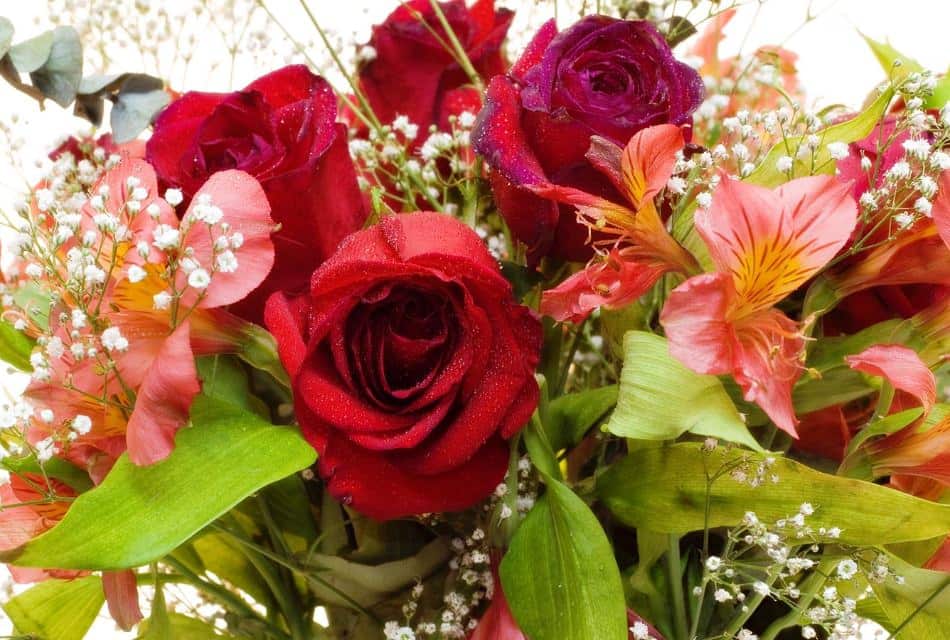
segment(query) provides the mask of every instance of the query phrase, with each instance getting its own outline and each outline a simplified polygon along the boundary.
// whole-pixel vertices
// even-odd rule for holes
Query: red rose
[[[688,125],[703,96],[703,84],[697,72],[675,58],[663,37],[651,22],[620,20],[604,16],[588,16],[559,34],[552,20],[543,26],[507,75],[493,78],[487,90],[486,101],[472,135],[474,149],[492,166],[491,183],[496,203],[515,236],[528,246],[532,261],[549,254],[561,259],[584,261],[591,256],[587,229],[576,221],[575,209],[533,195],[528,187],[544,183],[564,185],[619,202],[625,201],[609,181],[585,158],[593,135],[604,137],[622,147],[641,129],[658,124]]]
[[[386,217],[376,226],[352,234],[313,275],[309,294],[295,298],[277,293],[268,301],[264,321],[277,340],[281,358],[292,379],[297,417],[305,435],[319,452],[319,471],[332,495],[375,519],[390,519],[411,514],[461,510],[489,495],[506,473],[509,439],[527,422],[538,401],[538,389],[533,374],[539,358],[541,331],[537,317],[513,300],[511,287],[476,234],[460,222],[442,214],[423,212]]]
[[[260,78],[241,91],[225,94],[189,92],[169,105],[159,117],[146,148],[147,157],[165,186],[181,188],[188,200],[213,172],[237,168],[253,175],[261,184],[271,205],[273,219],[282,226],[273,236],[276,256],[272,272],[257,290],[236,306],[238,314],[259,321],[267,296],[274,291],[304,292],[310,275],[332,252],[343,237],[362,226],[366,215],[353,164],[348,152],[345,127],[336,123],[337,101],[331,87],[323,78],[314,75],[303,65],[286,67]]]
[[[446,130],[448,115],[457,115],[460,107],[467,108],[473,101],[480,106],[480,96],[469,86],[470,80],[449,50],[432,34],[433,30],[444,42],[449,40],[429,0],[411,0],[391,13],[382,24],[375,26],[368,46],[375,50],[375,57],[359,69],[359,82],[376,116],[384,123],[392,122],[398,115],[404,115],[420,127],[423,138],[429,126],[435,124]],[[441,10],[477,72],[486,78],[505,72],[508,65],[500,49],[514,15],[510,10],[494,8],[494,0],[478,0],[470,9],[464,0],[440,2]]]

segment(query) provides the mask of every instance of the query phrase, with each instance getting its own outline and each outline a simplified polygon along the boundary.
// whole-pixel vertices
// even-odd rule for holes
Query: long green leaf
[[[566,486],[556,481],[548,481],[547,492],[529,513],[517,531],[501,564],[500,573],[505,595],[519,626],[530,640],[627,640],[626,609],[620,575],[609,541],[596,518],[583,501]]]
[[[896,633],[897,640],[931,640],[945,637],[950,627],[950,577],[947,573],[917,568],[890,554],[889,565],[903,580],[901,585],[893,579],[870,584],[880,608],[886,617],[881,617],[877,611],[867,610],[862,612]]]
[[[124,454],[101,485],[77,498],[64,519],[51,530],[19,548],[0,554],[0,560],[21,566],[73,569],[117,569],[139,566],[162,557],[256,490],[308,466],[315,460],[315,452],[295,430],[271,425],[254,416],[219,401],[199,396],[192,407],[192,427],[178,432],[175,451],[164,461],[145,467],[134,466]]]
[[[890,76],[892,72],[896,72],[896,77],[901,78],[914,72],[920,72],[925,69],[920,63],[896,50],[893,46],[886,42],[877,41],[862,33],[861,35],[872,51],[885,73]]]
[[[624,365],[622,370],[617,406],[605,428],[610,432],[621,437],[651,440],[672,440],[687,432],[721,438],[761,450],[718,378],[693,372],[671,356],[665,339],[647,332],[631,331],[624,337]]]
[[[769,187],[776,187],[788,181],[788,174],[777,169],[776,162],[781,156],[791,156],[794,160],[791,177],[811,176],[813,165],[816,173],[833,173],[835,165],[827,148],[828,144],[835,142],[851,143],[860,140],[870,134],[878,122],[886,112],[894,93],[894,88],[889,88],[882,93],[863,111],[849,120],[829,126],[817,133],[821,140],[821,147],[815,151],[813,160],[810,154],[806,162],[795,158],[798,149],[805,139],[805,136],[792,137],[777,143],[768,153],[755,170],[743,180],[747,182]]]
[[[841,528],[840,542],[857,545],[880,545],[929,539],[950,533],[950,506],[928,501],[873,483],[830,475],[785,458],[777,457],[769,469],[779,480],[766,486],[752,487],[727,475],[713,482],[709,490],[709,527],[732,526],[740,523],[746,511],[753,510],[763,521],[773,521],[796,513],[803,502],[814,504],[815,514],[808,519],[812,527]],[[625,524],[661,532],[682,533],[704,529],[707,492],[706,472],[711,475],[745,457],[753,466],[762,461],[762,455],[738,451],[705,453],[697,444],[685,443],[665,447],[636,450],[602,474],[597,483],[597,493],[615,515]]]
[[[0,360],[5,362],[22,371],[29,372],[33,370],[30,362],[30,356],[32,352],[34,341],[5,321],[0,320]]]
[[[14,597],[4,604],[3,608],[18,632],[47,640],[82,640],[101,609],[104,601],[101,579],[97,576],[89,576],[72,580],[47,580]]]

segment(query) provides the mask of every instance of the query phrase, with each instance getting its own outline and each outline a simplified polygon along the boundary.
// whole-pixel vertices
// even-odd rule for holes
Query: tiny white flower
[[[942,151],[936,151],[930,155],[930,164],[934,167],[943,170],[950,169],[950,154]]]
[[[755,581],[752,586],[753,591],[760,595],[766,596],[770,594],[770,588],[768,584],[762,581]]]
[[[802,637],[806,640],[812,640],[817,638],[817,633],[815,629],[811,626],[804,626],[801,631]]]
[[[92,420],[87,416],[79,413],[72,421],[71,426],[72,430],[81,435],[87,434],[91,431],[92,425]]]
[[[191,272],[188,276],[188,285],[194,288],[201,290],[207,288],[210,283],[211,279],[208,273],[205,269],[199,268]]]
[[[102,332],[101,341],[104,347],[108,351],[123,351],[127,349],[129,345],[128,341],[121,333],[120,329],[114,326],[106,329]]]
[[[923,160],[927,158],[931,149],[931,145],[926,140],[920,139],[907,139],[902,145],[907,155],[919,160]]]
[[[148,190],[143,187],[137,187],[132,190],[130,196],[132,199],[140,201],[146,199],[148,196]]]
[[[128,280],[134,284],[143,281],[147,276],[147,272],[141,267],[137,265],[133,265],[128,268],[127,274]]]
[[[44,271],[42,267],[38,264],[34,263],[29,263],[24,271],[27,276],[33,278],[39,278],[43,275]]]
[[[55,452],[55,444],[52,439],[52,438],[48,437],[36,443],[36,457],[39,462],[47,462],[52,458]]]
[[[873,164],[870,158],[866,156],[862,156],[860,164],[862,171],[866,172],[871,169]]]
[[[687,184],[686,180],[679,176],[675,176],[670,178],[666,185],[668,190],[676,194],[681,195],[685,193]]]
[[[837,573],[838,577],[844,580],[850,580],[858,573],[858,564],[853,560],[849,558],[839,562],[837,566]]]
[[[173,207],[177,206],[183,202],[183,194],[181,190],[174,188],[166,190],[164,197],[165,201],[169,203]]]
[[[919,197],[914,204],[914,209],[918,212],[924,215],[929,217],[931,215],[932,205],[930,201],[925,197]]]
[[[812,515],[814,512],[814,506],[810,503],[806,502],[801,504],[800,509],[799,508],[800,513],[806,516]]]
[[[901,212],[894,216],[894,220],[900,230],[904,230],[912,226],[916,219],[913,215],[907,212]]]
[[[232,273],[236,271],[238,267],[238,261],[233,252],[228,249],[217,256],[215,262],[218,271],[225,273]]]
[[[647,640],[650,638],[649,627],[644,622],[637,620],[629,629],[629,630],[635,640]]]
[[[792,169],[793,165],[793,159],[789,156],[783,154],[776,162],[776,169],[781,172],[786,173]]]
[[[712,195],[708,192],[701,192],[696,197],[696,201],[699,207],[704,209],[708,208],[711,204],[712,200]]]
[[[717,571],[722,565],[722,561],[720,557],[713,555],[708,557],[705,563],[707,570],[712,571]]]
[[[172,300],[172,296],[168,291],[163,291],[153,296],[153,307],[157,310],[164,310],[169,308]]]
[[[733,597],[731,593],[728,590],[720,588],[715,591],[713,595],[716,601],[721,603],[730,601]]]
[[[44,423],[49,424],[53,423],[54,417],[54,412],[50,409],[47,408],[40,411],[40,418]]]
[[[910,176],[911,172],[911,169],[909,165],[906,161],[900,161],[896,163],[887,171],[886,176],[889,180],[893,180],[904,179]]]
[[[848,144],[843,142],[832,142],[827,145],[828,152],[834,160],[840,160],[848,157],[849,153]]]

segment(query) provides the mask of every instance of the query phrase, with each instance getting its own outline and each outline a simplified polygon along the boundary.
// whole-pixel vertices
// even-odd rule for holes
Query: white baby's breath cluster
[[[448,117],[449,131],[440,130],[434,125],[424,132],[404,115],[397,116],[393,122],[379,127],[370,127],[368,135],[357,137],[358,130],[354,130],[349,146],[351,154],[363,169],[372,174],[373,178],[359,177],[360,187],[371,194],[375,207],[379,210],[387,206],[397,210],[416,210],[421,205],[455,215],[460,214],[461,190],[470,191],[478,172],[470,138],[476,115],[466,110],[459,115]]]

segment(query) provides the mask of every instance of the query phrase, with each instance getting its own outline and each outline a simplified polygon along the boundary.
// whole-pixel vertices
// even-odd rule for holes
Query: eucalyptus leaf
[[[517,531],[500,566],[500,574],[505,595],[518,625],[530,640],[627,640],[626,608],[621,579],[610,543],[599,522],[584,502],[570,488],[559,482],[547,478],[547,491],[530,512]]]
[[[763,463],[763,455],[721,448],[707,453],[694,443],[683,443],[664,447],[635,450],[610,468],[597,480],[597,494],[620,521],[630,526],[671,533],[681,533],[703,530],[705,525],[711,527],[734,526],[740,523],[746,511],[753,510],[762,521],[771,522],[797,513],[802,503],[813,503],[816,512],[807,520],[814,529],[837,527],[841,529],[840,538],[827,538],[847,544],[872,546],[929,539],[950,533],[950,506],[924,500],[884,486],[823,473],[787,458],[776,457],[768,472],[778,477],[778,482],[756,487],[738,481],[727,474],[712,483],[708,495],[709,507],[707,520],[707,477],[742,460],[753,466]]]
[[[170,97],[167,92],[160,88],[145,90],[140,89],[137,83],[130,86],[126,84],[119,93],[111,112],[110,121],[113,138],[116,143],[127,142],[134,139],[146,128],[152,123],[162,109],[170,103]]]
[[[0,58],[4,57],[10,49],[14,32],[14,28],[10,20],[4,17],[0,17]]]
[[[70,105],[75,99],[82,77],[82,48],[79,36],[75,29],[69,26],[59,26],[53,32],[53,41],[48,58],[41,67],[30,73],[32,84],[47,97],[63,107]]]
[[[18,632],[47,640],[82,640],[102,608],[104,597],[101,580],[98,576],[88,576],[71,580],[52,579],[41,582],[8,600],[2,607]]]
[[[719,379],[714,376],[697,374],[671,356],[665,339],[647,332],[631,331],[624,337],[624,364],[621,374],[617,406],[606,426],[606,430],[620,437],[650,440],[672,440],[688,432],[736,442],[757,450],[762,449],[748,430],[743,420]]]
[[[140,467],[132,464],[124,454],[100,485],[76,498],[62,522],[22,547],[0,553],[0,560],[21,566],[98,570],[136,567],[161,558],[253,492],[312,464],[316,454],[298,432],[290,428],[277,427],[221,401],[198,395],[191,411],[192,427],[178,431],[175,449],[167,459],[153,465]]]
[[[37,70],[45,64],[49,58],[52,50],[55,37],[53,31],[47,31],[35,37],[12,46],[9,50],[8,54],[16,71],[20,73],[30,73]]]

